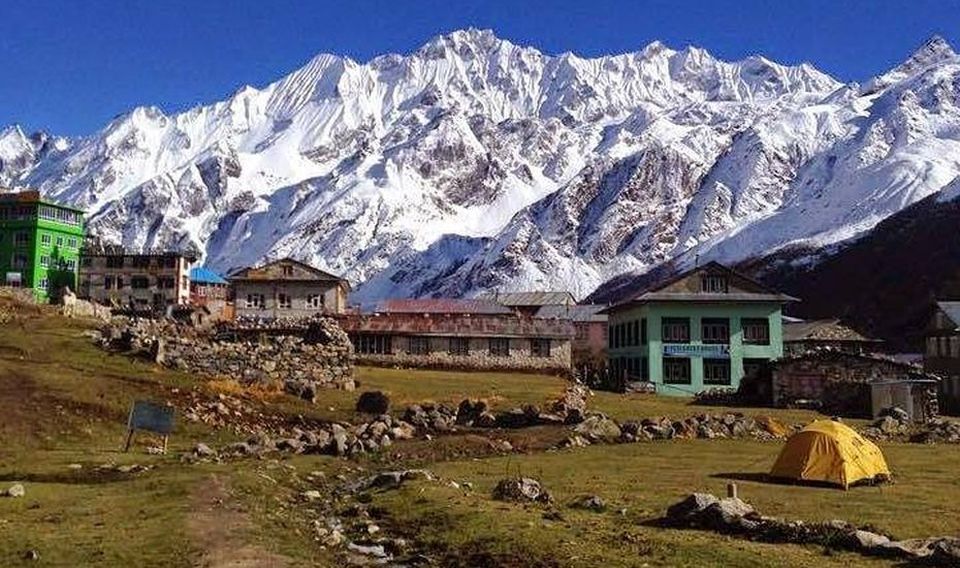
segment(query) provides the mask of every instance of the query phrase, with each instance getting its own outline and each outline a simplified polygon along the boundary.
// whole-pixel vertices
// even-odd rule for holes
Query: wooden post
[[[169,436],[168,435],[164,435],[162,439],[162,453],[165,455],[167,452],[168,440]]]
[[[734,499],[738,498],[738,488],[736,483],[731,482],[727,484],[727,497],[730,498],[734,498]]]
[[[135,430],[129,427],[124,448],[124,453],[128,452],[133,441]]]

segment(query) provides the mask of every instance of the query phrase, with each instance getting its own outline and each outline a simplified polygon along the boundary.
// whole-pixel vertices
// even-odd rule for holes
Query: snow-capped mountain
[[[25,134],[16,126],[0,131],[0,185],[37,187],[50,197],[87,207],[97,233],[131,247],[196,247],[213,267],[225,270],[289,254],[350,278],[361,301],[391,295],[463,295],[491,288],[567,288],[582,297],[612,276],[699,254],[731,261],[806,240],[827,244],[855,236],[888,215],[941,188],[960,173],[960,61],[947,44],[935,38],[897,68],[863,85],[843,85],[808,65],[784,66],[758,56],[731,64],[693,46],[677,51],[656,42],[635,53],[589,59],[570,54],[553,56],[497,38],[492,32],[470,29],[435,38],[411,55],[384,55],[364,64],[333,55],[321,54],[295,72],[263,88],[244,87],[224,101],[169,116],[153,107],[136,108],[89,137],[72,140]]]

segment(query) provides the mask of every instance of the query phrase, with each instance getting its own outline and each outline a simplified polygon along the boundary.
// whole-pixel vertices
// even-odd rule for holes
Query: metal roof
[[[506,306],[529,306],[572,305],[577,302],[571,293],[567,291],[525,291],[523,292],[487,292],[480,295],[478,299],[493,301]]]
[[[938,307],[960,330],[960,301],[941,301],[936,303]]]
[[[476,299],[455,299],[442,298],[438,299],[390,299],[381,301],[376,305],[375,312],[390,313],[454,314],[478,314],[491,315],[502,314],[507,315],[515,313],[507,307],[491,301]]]
[[[600,312],[607,306],[598,304],[588,304],[586,305],[574,305],[570,306],[556,305],[549,305],[541,307],[536,313],[534,317],[549,319],[568,319],[574,322],[606,322],[609,318],[604,314]]]
[[[227,281],[219,274],[212,270],[206,267],[195,267],[190,270],[190,281],[205,284],[211,284],[226,285]]]

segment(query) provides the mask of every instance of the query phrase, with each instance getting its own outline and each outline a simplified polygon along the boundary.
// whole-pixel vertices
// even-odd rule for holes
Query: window
[[[689,343],[690,339],[690,324],[688,318],[664,318],[662,322],[662,331],[663,341],[669,343]]]
[[[19,247],[23,247],[28,246],[30,241],[30,235],[26,232],[17,232],[15,235],[15,245]]]
[[[252,308],[250,309],[258,308],[263,309],[265,306],[264,294],[247,294],[245,305],[246,308]]]
[[[39,284],[39,288],[42,290],[46,290],[49,286],[49,279],[47,278],[42,278]]]
[[[124,286],[124,281],[122,276],[116,276],[116,288],[121,290]]]
[[[716,274],[707,274],[702,276],[701,283],[701,292],[706,293],[728,293],[728,280],[726,275]]]
[[[464,356],[469,355],[469,342],[468,338],[458,337],[451,337],[449,340],[449,354],[453,356]]]
[[[76,271],[76,260],[70,259],[69,259],[65,261],[65,266],[67,271],[74,272]]]
[[[124,256],[108,256],[106,260],[106,264],[107,268],[124,268]]]
[[[691,384],[691,360],[687,358],[663,358],[663,384]]]
[[[703,363],[704,369],[704,384],[715,385],[731,385],[730,364],[729,360],[723,359],[704,359]]]
[[[136,289],[145,289],[149,288],[149,281],[148,277],[144,276],[133,276],[131,279],[131,288]]]
[[[489,338],[489,354],[492,356],[504,357],[510,355],[510,338]]]
[[[39,258],[39,263],[41,267],[49,267],[50,263],[50,257],[45,255],[41,255]]]
[[[148,268],[150,264],[150,258],[146,256],[134,256],[132,259],[132,267],[137,268],[143,269],[144,268]]]
[[[746,318],[742,320],[743,336],[743,341],[745,344],[760,345],[770,345],[769,330],[769,320],[765,318]]]
[[[292,307],[292,303],[290,295],[285,293],[279,293],[278,296],[278,307],[281,309],[289,309]]]
[[[613,330],[613,325],[608,325],[606,329],[606,337],[609,350],[615,348],[614,340],[615,338],[615,334]]]
[[[324,298],[322,294],[310,294],[307,296],[306,303],[307,307],[313,309],[318,309],[323,308],[324,304]]]
[[[56,239],[56,246],[59,247],[63,247],[64,241],[63,237],[58,236]]]
[[[81,265],[86,268],[88,268],[92,266],[92,258],[90,257],[83,257],[81,260]]]
[[[112,276],[107,275],[109,276],[105,276],[104,281],[104,289],[106,290],[110,290],[114,288],[115,284],[115,278]]]
[[[41,236],[41,244],[45,246],[50,246],[51,242],[51,236],[48,234],[42,233]]]
[[[701,338],[703,343],[708,344],[727,344],[729,341],[729,320],[725,318],[704,318],[701,322]]]
[[[68,239],[67,244],[68,242],[68,247],[72,249],[76,249],[77,247],[78,242],[76,238],[72,237]]]
[[[641,320],[635,320],[632,322],[633,330],[633,345],[638,346],[642,344],[642,337]]]
[[[551,340],[546,338],[536,338],[531,340],[531,355],[534,357],[551,357]]]
[[[641,345],[647,345],[648,343],[647,321],[646,318],[642,318],[640,323],[641,331]]]
[[[419,336],[409,336],[408,353],[415,355],[428,355],[430,351],[429,337]]]
[[[392,354],[392,345],[391,336],[385,335],[377,335],[363,334],[354,337],[353,341],[355,349],[358,353],[367,354]]]
[[[157,284],[157,288],[162,289],[173,289],[175,286],[175,278],[172,276],[158,276],[156,279]]]
[[[27,255],[20,253],[15,253],[12,257],[12,262],[13,268],[26,268],[28,261]]]
[[[167,255],[157,259],[158,266],[162,268],[170,268],[168,269],[176,268],[177,260],[177,256]]]
[[[283,265],[281,269],[283,277],[284,276],[292,276],[293,274],[293,267],[289,265]]]

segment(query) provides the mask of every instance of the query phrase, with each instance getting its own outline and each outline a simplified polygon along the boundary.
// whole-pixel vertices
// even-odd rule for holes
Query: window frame
[[[691,340],[691,325],[690,318],[674,317],[666,317],[661,319],[661,335],[663,343],[682,344],[688,344]],[[685,337],[676,338],[673,334],[667,332],[671,329],[685,329]]]
[[[469,338],[463,337],[450,337],[448,340],[448,354],[455,357],[468,356],[470,353],[469,342]]]
[[[718,345],[725,345],[730,343],[730,318],[701,318],[701,341],[703,344]],[[715,333],[721,329],[723,333]]]
[[[770,330],[770,322],[769,318],[743,318],[741,321],[741,331],[743,344],[748,345],[756,345],[767,346],[771,345]],[[764,330],[760,338],[752,337],[753,334],[747,331],[752,328],[756,328]]]
[[[692,385],[692,362],[690,358],[676,357],[664,357],[662,360],[662,383],[665,385]],[[684,369],[686,372],[686,377],[679,380],[672,376],[679,374],[670,372],[674,369]],[[683,373],[679,373],[681,376]]]
[[[532,357],[541,358],[550,358],[552,355],[552,342],[550,338],[530,338],[530,353]]]
[[[730,359],[714,358],[703,358],[703,384],[714,386],[732,386],[732,367]],[[719,380],[715,378],[716,371],[721,368],[726,369],[725,378]],[[710,371],[708,374],[708,367]],[[714,375],[709,377],[707,375]]]
[[[510,338],[500,337],[492,337],[488,339],[488,354],[493,357],[509,357],[511,349]]]

